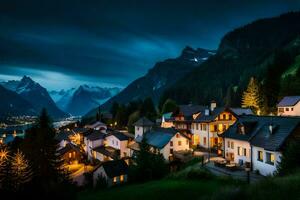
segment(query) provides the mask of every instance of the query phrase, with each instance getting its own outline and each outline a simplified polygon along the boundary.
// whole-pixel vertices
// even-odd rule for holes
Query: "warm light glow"
[[[123,182],[124,180],[124,175],[121,175],[120,178],[120,182]]]
[[[1,149],[0,152],[0,159],[2,160],[6,160],[8,157],[8,153],[7,149]]]

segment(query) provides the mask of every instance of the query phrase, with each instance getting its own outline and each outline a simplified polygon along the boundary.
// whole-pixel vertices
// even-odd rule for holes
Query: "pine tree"
[[[255,78],[253,76],[250,80],[247,88],[246,91],[244,91],[242,98],[242,107],[247,108],[251,108],[255,113],[260,114],[261,96],[260,92],[260,88],[259,84]]]
[[[31,168],[28,161],[25,157],[23,153],[21,151],[17,150],[17,151],[13,156],[11,159],[11,166],[10,173],[12,181],[12,186],[14,191],[19,191],[24,184],[32,180],[32,173]]]
[[[9,150],[8,152],[7,148],[3,147],[0,150],[0,189],[3,189],[4,184],[5,180],[6,179],[8,174],[7,173],[7,169],[6,171],[7,167],[8,158]]]
[[[32,167],[33,175],[34,182],[45,192],[50,191],[52,187],[65,181],[69,179],[63,167],[63,161],[61,157],[57,153],[58,144],[55,139],[55,131],[53,127],[50,119],[45,109],[43,109],[36,125],[31,128],[26,132],[24,144],[23,151],[28,159],[29,159]]]

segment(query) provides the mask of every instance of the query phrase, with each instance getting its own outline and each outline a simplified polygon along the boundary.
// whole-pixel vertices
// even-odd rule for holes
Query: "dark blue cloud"
[[[90,82],[100,84],[108,84],[126,86],[129,82],[142,75],[158,61],[171,57],[176,57],[186,45],[212,49],[216,49],[222,36],[227,32],[239,26],[259,18],[274,16],[287,11],[300,9],[300,1],[268,0],[239,1],[235,0],[213,0],[207,1],[189,0],[181,1],[167,0],[163,1],[155,0],[151,1],[131,0],[122,1],[110,0],[85,1],[77,0],[29,0],[25,1],[11,0],[0,1],[0,72],[2,79],[10,77],[33,73],[37,79],[44,81],[46,87],[67,87],[72,84],[78,84],[82,82]],[[51,76],[43,77],[43,72],[49,75],[63,74],[68,81],[63,81],[59,84],[54,84],[57,79]]]

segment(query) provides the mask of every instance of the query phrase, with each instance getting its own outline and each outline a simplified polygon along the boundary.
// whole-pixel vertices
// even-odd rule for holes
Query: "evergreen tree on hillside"
[[[151,98],[149,98],[151,97],[147,98],[143,101],[140,111],[141,116],[145,116],[146,117],[153,121],[154,121],[157,115],[157,113],[153,102]]]
[[[251,108],[255,113],[260,114],[261,96],[259,83],[257,81],[253,76],[250,80],[247,88],[246,91],[244,91],[242,98],[242,107],[247,108]]]
[[[12,181],[12,186],[14,191],[19,191],[24,184],[31,181],[32,177],[32,172],[29,163],[25,157],[23,153],[18,150],[17,151],[13,156],[11,159],[11,166],[10,173]]]
[[[31,164],[33,173],[33,180],[37,188],[46,193],[50,192],[53,188],[58,186],[61,182],[68,182],[68,177],[63,167],[63,161],[57,153],[57,142],[55,139],[55,131],[53,127],[50,119],[45,109],[43,109],[36,125],[31,128],[26,132],[23,149],[26,156],[29,160]]]
[[[171,99],[167,99],[163,105],[162,107],[161,114],[167,113],[170,112],[174,112],[178,106],[175,101]]]

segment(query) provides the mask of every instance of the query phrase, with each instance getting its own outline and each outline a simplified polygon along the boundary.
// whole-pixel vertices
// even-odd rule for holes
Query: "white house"
[[[220,107],[216,107],[214,103],[210,108],[206,108],[200,111],[198,115],[193,119],[191,127],[191,133],[193,134],[192,139],[192,143],[193,145],[216,150],[219,155],[223,153],[224,148],[224,144],[222,136],[222,133],[228,129],[237,119],[237,115],[228,108]]]
[[[129,156],[129,153],[130,151],[128,147],[128,144],[131,139],[128,135],[126,135],[123,133],[117,131],[113,131],[113,132],[107,134],[106,138],[105,139],[105,146],[109,146],[119,150],[120,152],[120,158],[127,157]]]
[[[268,116],[240,116],[237,122],[226,131],[225,131],[223,135],[225,143],[225,158],[230,161],[243,166],[248,161],[251,165],[252,170],[256,171],[265,176],[274,174],[281,159],[283,148],[287,143],[295,138],[300,136],[300,118],[292,117]]]
[[[120,158],[120,152],[119,150],[109,146],[99,146],[94,148],[93,147],[92,154],[93,158],[98,160],[102,162],[110,161],[112,160],[116,160]]]
[[[101,177],[105,179],[107,183],[108,188],[109,187],[127,182],[128,170],[128,166],[124,160],[116,160],[112,161],[108,161],[103,163],[94,169],[93,174],[93,185],[96,186],[97,182],[97,180]]]
[[[147,143],[151,146],[153,151],[158,150],[168,162],[174,155],[174,152],[190,151],[189,140],[189,138],[185,135],[181,133],[177,130],[173,128],[154,128],[149,131],[145,133],[141,136],[139,136],[135,139],[136,143],[133,144],[128,147],[134,150],[134,151],[139,150],[137,146],[142,140],[144,136],[145,138]]]
[[[154,123],[145,117],[140,118],[137,122],[136,121],[133,125],[135,128],[135,138],[139,137],[137,136],[142,136],[145,132],[149,131],[154,125]]]
[[[88,159],[90,159],[94,157],[93,154],[93,149],[97,147],[105,145],[104,144],[105,135],[102,131],[98,130],[92,130],[84,136],[84,144],[85,152],[87,153]]]
[[[277,106],[278,116],[300,116],[300,96],[286,96],[281,100]]]

